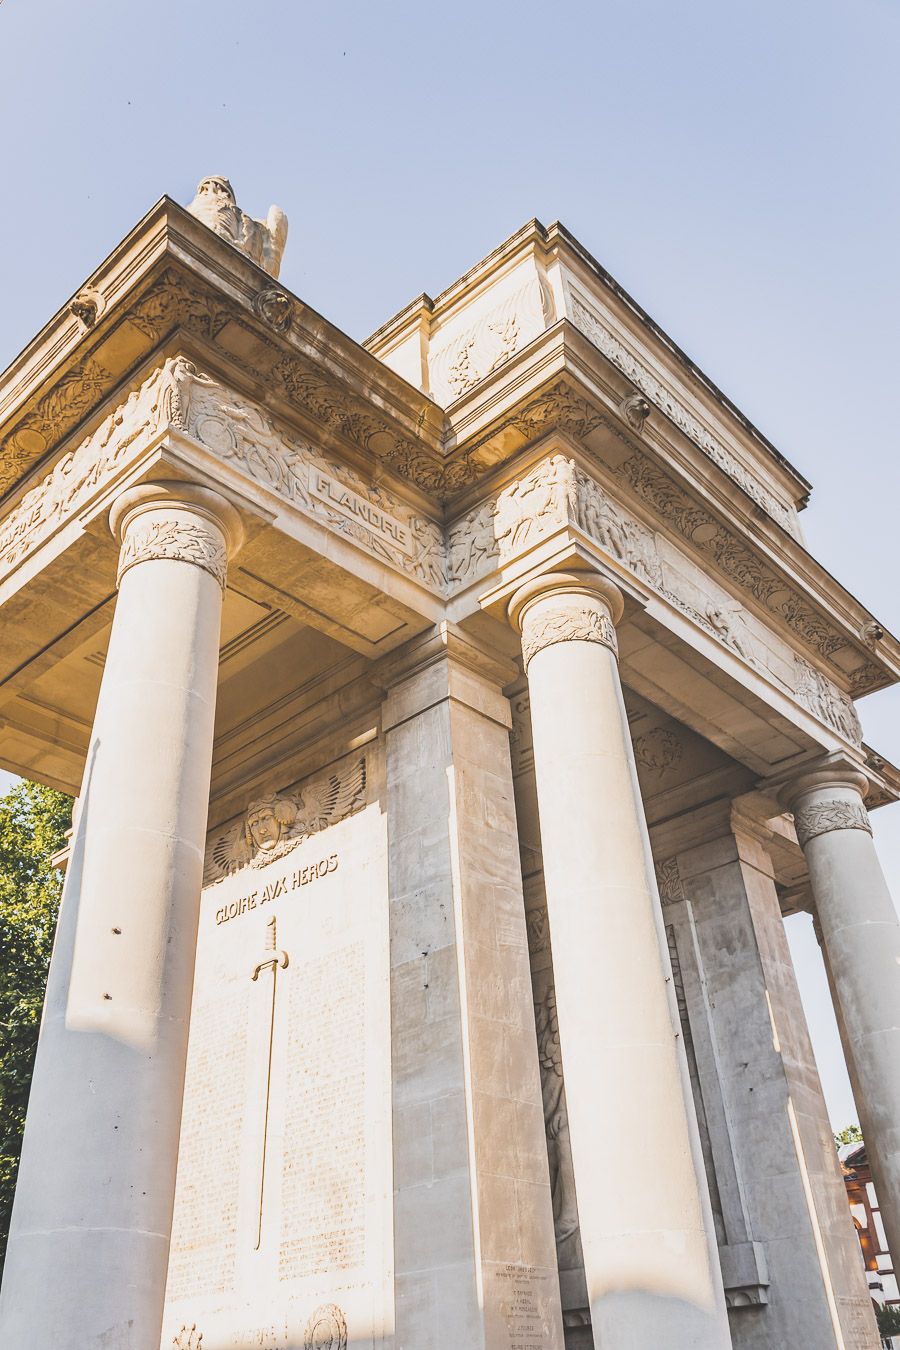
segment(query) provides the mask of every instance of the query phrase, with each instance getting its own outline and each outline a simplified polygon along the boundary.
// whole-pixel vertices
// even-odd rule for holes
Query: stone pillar
[[[697,1114],[706,1133],[714,1208],[720,1223],[719,1248],[735,1350],[762,1350],[770,1346],[878,1347],[879,1339],[790,954],[778,897],[766,823],[742,814],[730,800],[723,800],[677,816],[650,832],[665,853],[657,868],[676,981],[681,987],[682,1029],[692,1063]]]
[[[119,593],[88,755],[50,972],[20,1167],[0,1309],[0,1343],[70,1350],[159,1350],[166,1277],[209,794],[221,611],[228,552],[240,543],[241,525],[236,510],[215,492],[183,482],[144,484],[127,491],[112,508],[111,525],[120,541]]]
[[[509,750],[510,710],[501,688],[516,672],[444,625],[384,660],[378,678],[388,689],[382,720],[386,749],[391,945],[396,1350],[563,1350],[563,1337],[550,1189]]]
[[[797,837],[806,857],[813,900],[829,969],[846,1059],[891,1253],[900,1253],[900,922],[879,863],[864,802],[867,780],[857,765],[837,759],[798,777],[782,793],[785,804],[793,811]]]
[[[509,615],[520,628],[530,692],[534,755],[559,1032],[585,1271],[595,1346],[604,1350],[637,1350],[662,1340],[673,1350],[722,1350],[730,1341],[712,1220],[684,1053],[678,1043],[677,1018],[658,896],[617,667],[615,624],[623,609],[618,589],[594,573],[550,574],[526,585],[513,596]]]

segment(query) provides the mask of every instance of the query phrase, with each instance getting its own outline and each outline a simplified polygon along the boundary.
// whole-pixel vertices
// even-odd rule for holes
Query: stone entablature
[[[291,492],[317,500],[309,511],[361,542],[379,540],[375,553],[438,595],[452,585],[428,522],[478,509],[478,483],[536,440],[555,431],[575,440],[620,486],[720,572],[728,589],[743,590],[795,633],[811,656],[857,697],[891,682],[900,666],[900,648],[860,606],[809,560],[790,531],[777,528],[780,507],[800,501],[807,488],[559,227],[525,230],[433,304],[419,305],[416,335],[420,350],[422,315],[437,314],[447,346],[454,313],[469,336],[464,417],[451,416],[276,285],[260,285],[259,267],[166,200],[134,232],[156,250],[151,275],[141,273],[128,240],[8,372],[0,393],[1,490],[24,480],[29,512],[41,494],[26,474],[104,406],[128,371],[177,332],[216,355],[212,368],[230,365],[255,392],[265,386],[264,439],[270,434],[270,407],[303,422],[306,444],[328,446],[316,468],[343,486],[329,515],[330,489],[294,483]],[[579,329],[572,296],[582,296],[620,347],[595,341]],[[419,504],[406,519],[422,523],[422,537],[408,538],[381,475]],[[370,346],[392,361],[397,350],[391,325]],[[478,318],[468,299],[482,296],[500,311]],[[372,472],[334,471],[345,455]],[[31,528],[14,503],[16,542]],[[50,494],[70,491],[71,461]],[[204,249],[217,265],[186,267],[185,254],[199,260]],[[246,412],[252,401],[233,393],[231,405]],[[265,482],[267,468],[254,459],[255,481]],[[107,420],[99,436],[119,435]],[[413,320],[398,320],[401,338]],[[553,366],[566,376],[546,378]]]
[[[446,407],[455,403],[558,321],[569,320],[631,384],[635,395],[628,420],[639,427],[650,414],[662,415],[774,520],[796,538],[801,538],[796,507],[805,504],[809,484],[740,416],[608,276],[557,223],[546,229],[534,220],[434,301],[424,297],[369,338],[367,347]]]
[[[393,569],[416,580],[438,597],[470,594],[473,609],[488,578],[556,532],[565,531],[588,538],[628,574],[641,597],[657,597],[757,673],[762,674],[852,746],[861,745],[861,729],[851,700],[837,685],[665,535],[648,527],[571,454],[550,453],[446,527],[412,508],[400,495],[315,448],[310,439],[276,421],[267,409],[197,368],[195,363],[181,356],[167,358],[73,450],[68,450],[36,485],[28,489],[0,525],[0,581],[74,517],[87,517],[95,501],[104,501],[112,483],[171,431],[192,437],[221,461]],[[807,648],[832,655],[835,643],[795,593],[760,587],[758,572],[750,578],[752,599],[776,599],[775,617],[792,626]],[[713,538],[692,515],[689,520],[691,543],[703,552]]]

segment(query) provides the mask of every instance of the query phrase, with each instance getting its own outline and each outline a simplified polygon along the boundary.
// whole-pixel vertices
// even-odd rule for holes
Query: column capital
[[[523,656],[526,670],[533,656],[548,646],[565,641],[580,640],[602,644],[618,655],[615,626],[624,611],[624,598],[618,587],[609,579],[593,570],[545,573],[525,583],[512,595],[508,608],[510,623],[521,632]]]
[[[831,754],[803,765],[795,774],[777,787],[777,800],[786,809],[791,811],[800,799],[823,790],[852,790],[862,799],[866,798],[870,785],[865,769],[858,762],[842,754]]]
[[[871,826],[864,802],[869,785],[868,778],[858,763],[842,755],[831,755],[806,766],[780,788],[778,795],[780,803],[793,813],[798,841],[803,848],[812,839],[820,835],[843,829],[863,830],[871,834]]]
[[[223,495],[199,484],[177,480],[140,483],[126,490],[112,505],[109,520],[111,530],[121,546],[117,581],[135,564],[156,559],[170,559],[193,564],[208,572],[224,590],[228,560],[243,542],[243,526],[239,512]]]

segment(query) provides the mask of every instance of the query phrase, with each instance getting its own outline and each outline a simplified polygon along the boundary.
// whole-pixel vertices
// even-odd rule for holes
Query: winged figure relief
[[[274,793],[251,801],[242,817],[225,830],[212,837],[207,848],[203,882],[210,885],[248,866],[258,868],[282,857],[311,836],[335,824],[363,804],[366,785],[366,762],[363,756],[357,761],[314,779],[295,794]]]

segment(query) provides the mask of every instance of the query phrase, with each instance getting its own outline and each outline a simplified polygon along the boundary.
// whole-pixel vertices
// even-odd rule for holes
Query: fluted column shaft
[[[52,959],[22,1154],[0,1310],[0,1343],[68,1350],[158,1350],[169,1247],[211,767],[221,610],[227,555],[239,540],[240,521],[233,507],[217,494],[187,483],[158,483],[131,489],[116,503],[110,521],[121,542],[118,599],[80,796],[78,815]]]
[[[793,812],[798,839],[805,854],[820,937],[826,959],[846,1059],[889,1245],[896,1261],[900,1248],[900,922],[876,853],[864,800],[866,777],[849,766],[827,766],[795,780],[783,795]]]
[[[529,683],[535,767],[560,1037],[583,1254],[595,1345],[603,1350],[639,1350],[662,1339],[673,1350],[722,1350],[730,1341],[706,1184],[683,1052],[680,1048],[660,908],[617,665],[615,628],[623,603],[615,586],[592,574],[554,574],[523,587],[511,600],[511,618],[520,627]]]

